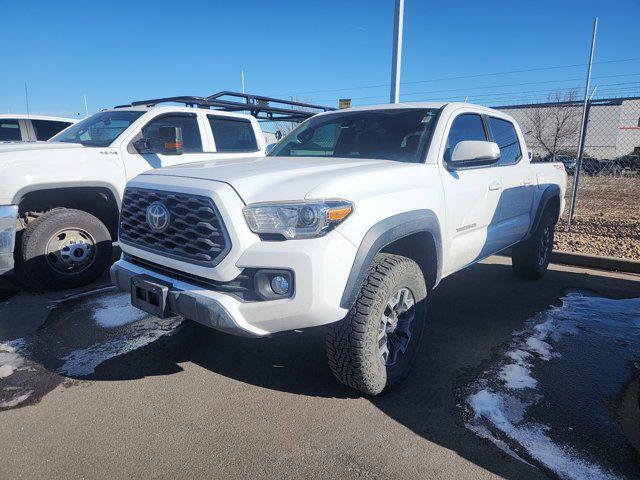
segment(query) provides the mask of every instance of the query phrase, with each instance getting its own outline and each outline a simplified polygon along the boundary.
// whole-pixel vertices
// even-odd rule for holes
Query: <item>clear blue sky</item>
[[[240,71],[245,69],[247,92],[296,98],[334,105],[340,97],[354,98],[354,104],[384,103],[388,98],[394,0],[323,1],[118,1],[105,2],[0,0],[0,56],[3,66],[0,78],[0,112],[25,113],[24,82],[28,83],[31,112],[71,115],[84,111],[82,96],[87,95],[90,112],[139,99],[175,95],[206,95],[223,89],[240,90]],[[545,99],[551,89],[583,87],[584,66],[455,79],[451,77],[586,63],[593,18],[599,15],[600,22],[595,61],[605,61],[637,58],[633,61],[595,64],[593,75],[601,96],[640,95],[640,37],[639,33],[640,3],[636,0],[593,1],[456,1],[405,0],[405,26],[401,100],[462,99],[489,104]],[[328,91],[375,85],[379,87]]]

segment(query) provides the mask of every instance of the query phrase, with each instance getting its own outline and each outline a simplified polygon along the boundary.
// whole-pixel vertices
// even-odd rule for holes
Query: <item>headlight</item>
[[[331,230],[345,219],[353,211],[353,203],[343,200],[324,200],[320,201],[298,202],[267,203],[253,204],[244,207],[243,212],[249,227],[254,233],[261,234],[281,235],[288,239],[299,239],[320,237]]]

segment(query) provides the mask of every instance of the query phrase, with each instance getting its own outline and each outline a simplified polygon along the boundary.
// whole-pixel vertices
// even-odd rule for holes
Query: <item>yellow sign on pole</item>
[[[350,108],[351,104],[351,99],[339,99],[339,109],[343,109]]]

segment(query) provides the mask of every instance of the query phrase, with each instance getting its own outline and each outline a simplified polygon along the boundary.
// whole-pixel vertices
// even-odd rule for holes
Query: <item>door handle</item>
[[[523,184],[526,185],[530,185],[532,182],[531,178],[526,178],[523,180]]]
[[[489,186],[489,190],[493,191],[501,189],[501,183],[498,181],[493,181]]]

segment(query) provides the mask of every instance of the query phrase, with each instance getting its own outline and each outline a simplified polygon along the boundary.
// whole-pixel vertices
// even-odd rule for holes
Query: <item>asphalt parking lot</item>
[[[637,451],[632,447],[638,426],[634,401],[634,363],[640,353],[640,310],[636,301],[598,300],[595,308],[589,298],[627,299],[640,296],[640,277],[553,265],[544,280],[532,283],[515,278],[506,258],[494,257],[444,280],[429,298],[429,321],[421,351],[408,380],[395,391],[377,398],[363,397],[334,381],[325,361],[323,329],[293,332],[262,340],[231,337],[179,319],[156,320],[129,308],[125,296],[105,287],[88,294],[15,295],[0,304],[0,364],[10,365],[0,377],[0,478],[489,478],[502,477],[511,479],[564,478],[635,478],[639,476]],[[496,412],[483,410],[487,403],[474,403],[482,392],[519,401],[519,419],[496,420]],[[521,351],[523,373],[504,378],[504,357]],[[555,459],[566,455],[567,462],[555,470],[536,449],[551,447]],[[539,325],[548,325],[549,319],[574,328],[541,337]],[[598,308],[603,307],[618,323],[602,331]],[[541,439],[549,442],[531,445],[531,438]],[[521,382],[507,392],[510,382]],[[578,311],[570,320],[564,314]],[[587,355],[593,348],[600,356]]]

